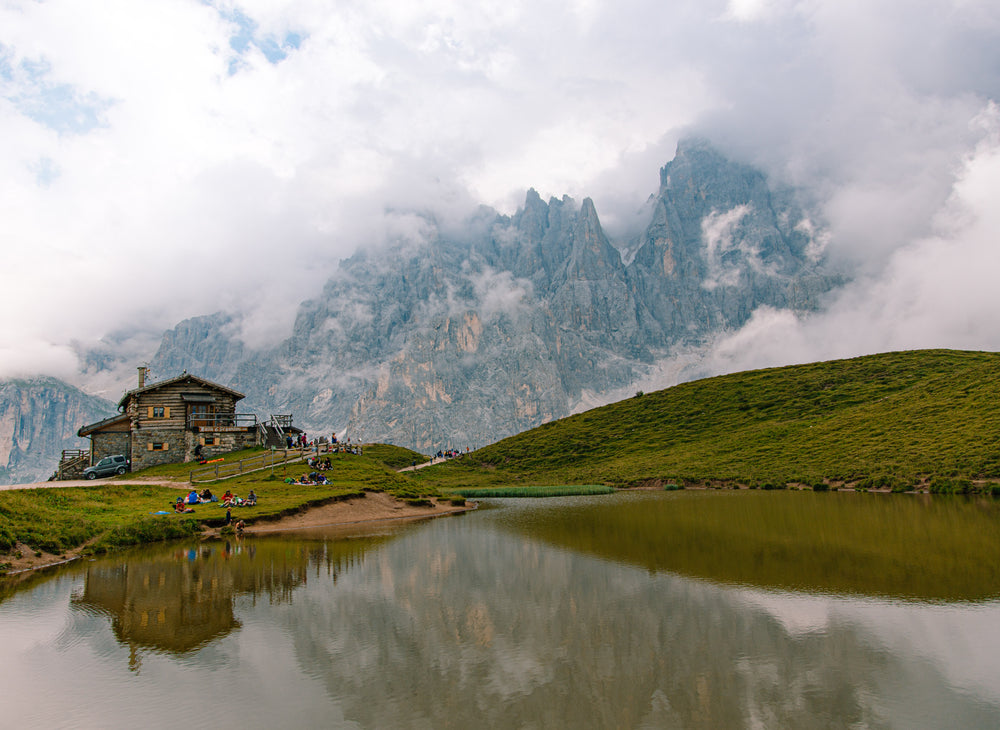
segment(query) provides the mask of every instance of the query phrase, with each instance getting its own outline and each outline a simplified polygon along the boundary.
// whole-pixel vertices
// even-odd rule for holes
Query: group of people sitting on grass
[[[227,490],[221,499],[211,493],[210,489],[206,487],[200,494],[194,489],[186,497],[178,497],[173,506],[175,511],[179,513],[189,513],[194,511],[191,505],[207,503],[220,502],[222,506],[228,507],[239,506],[256,506],[257,496],[252,489],[245,500]]]
[[[360,445],[356,446],[352,446],[348,444],[338,444],[331,447],[330,451],[334,453],[341,453],[357,455],[363,455],[363,449]]]
[[[331,462],[328,457],[322,460],[317,457],[310,457],[306,459],[307,465],[311,468],[320,471],[326,471],[332,468]]]
[[[242,498],[228,490],[224,494],[221,499],[222,506],[229,507],[256,506],[257,497],[255,492],[251,489],[245,499]]]
[[[325,474],[318,471],[314,471],[304,474],[297,479],[293,477],[288,477],[283,481],[288,484],[309,485],[325,485],[330,483]]]

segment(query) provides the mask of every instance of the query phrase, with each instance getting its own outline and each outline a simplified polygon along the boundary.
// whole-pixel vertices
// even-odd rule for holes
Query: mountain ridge
[[[318,296],[301,304],[289,337],[276,348],[250,353],[237,338],[238,316],[223,313],[187,320],[166,335],[151,364],[157,372],[198,371],[247,393],[247,407],[268,412],[289,412],[309,431],[339,431],[363,441],[386,441],[421,450],[480,445],[567,414],[592,399],[630,387],[679,347],[697,347],[714,335],[740,327],[760,305],[800,312],[816,309],[820,296],[845,280],[825,268],[812,222],[787,193],[771,190],[762,171],[728,160],[702,139],[679,143],[676,157],[662,168],[648,225],[636,241],[622,241],[622,248],[635,250],[627,264],[604,232],[593,199],[551,198],[546,202],[531,188],[522,207],[510,217],[482,208],[462,226],[440,226],[431,217],[422,217],[419,234],[346,258]]]

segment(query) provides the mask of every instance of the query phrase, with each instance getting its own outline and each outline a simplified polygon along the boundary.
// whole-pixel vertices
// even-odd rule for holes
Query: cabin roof
[[[190,383],[231,395],[238,401],[246,397],[242,393],[197,376],[185,372],[178,376],[126,392],[118,404],[118,408],[123,408],[130,398],[134,398],[157,389],[180,383]]]
[[[77,433],[79,437],[84,437],[89,435],[94,432],[98,431],[117,422],[125,421],[127,422],[129,418],[127,414],[122,413],[104,419],[95,423],[83,426],[79,429]]]

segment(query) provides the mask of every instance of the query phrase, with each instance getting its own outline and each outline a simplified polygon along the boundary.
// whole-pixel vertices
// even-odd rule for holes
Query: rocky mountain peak
[[[388,257],[360,251],[343,263],[318,300],[304,303],[286,343],[267,352],[242,352],[226,333],[234,328],[223,320],[183,323],[166,338],[152,366],[159,371],[167,364],[228,384],[247,394],[246,405],[265,413],[293,413],[298,424],[318,433],[333,430],[361,440],[383,440],[427,451],[447,446],[477,446],[628,392],[679,346],[694,347],[717,332],[741,326],[759,305],[803,311],[815,306],[820,294],[841,282],[807,257],[800,210],[770,189],[762,172],[727,159],[703,140],[684,140],[672,161],[663,167],[649,222],[627,267],[602,228],[595,202],[588,197],[578,206],[568,195],[543,201],[535,189],[528,189],[523,206],[512,216],[479,214],[466,230],[450,230],[445,237],[429,222],[425,243]]]

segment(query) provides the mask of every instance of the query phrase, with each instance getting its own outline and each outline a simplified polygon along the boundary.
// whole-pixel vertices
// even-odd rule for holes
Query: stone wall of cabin
[[[103,457],[122,454],[130,459],[130,434],[126,432],[96,432],[90,435],[91,445],[91,458],[90,465],[96,464]]]
[[[199,429],[199,432],[192,434],[190,449],[191,459],[194,459],[193,453],[196,446],[202,444],[201,456],[209,460],[217,455],[261,445],[261,440],[258,429],[252,428],[234,432],[216,432],[209,429]],[[211,440],[215,443],[207,444],[206,440]]]
[[[182,462],[186,460],[189,432],[175,428],[145,428],[133,432],[132,439],[132,469],[137,470],[161,464]],[[154,444],[162,444],[166,447],[158,451],[152,448]]]

